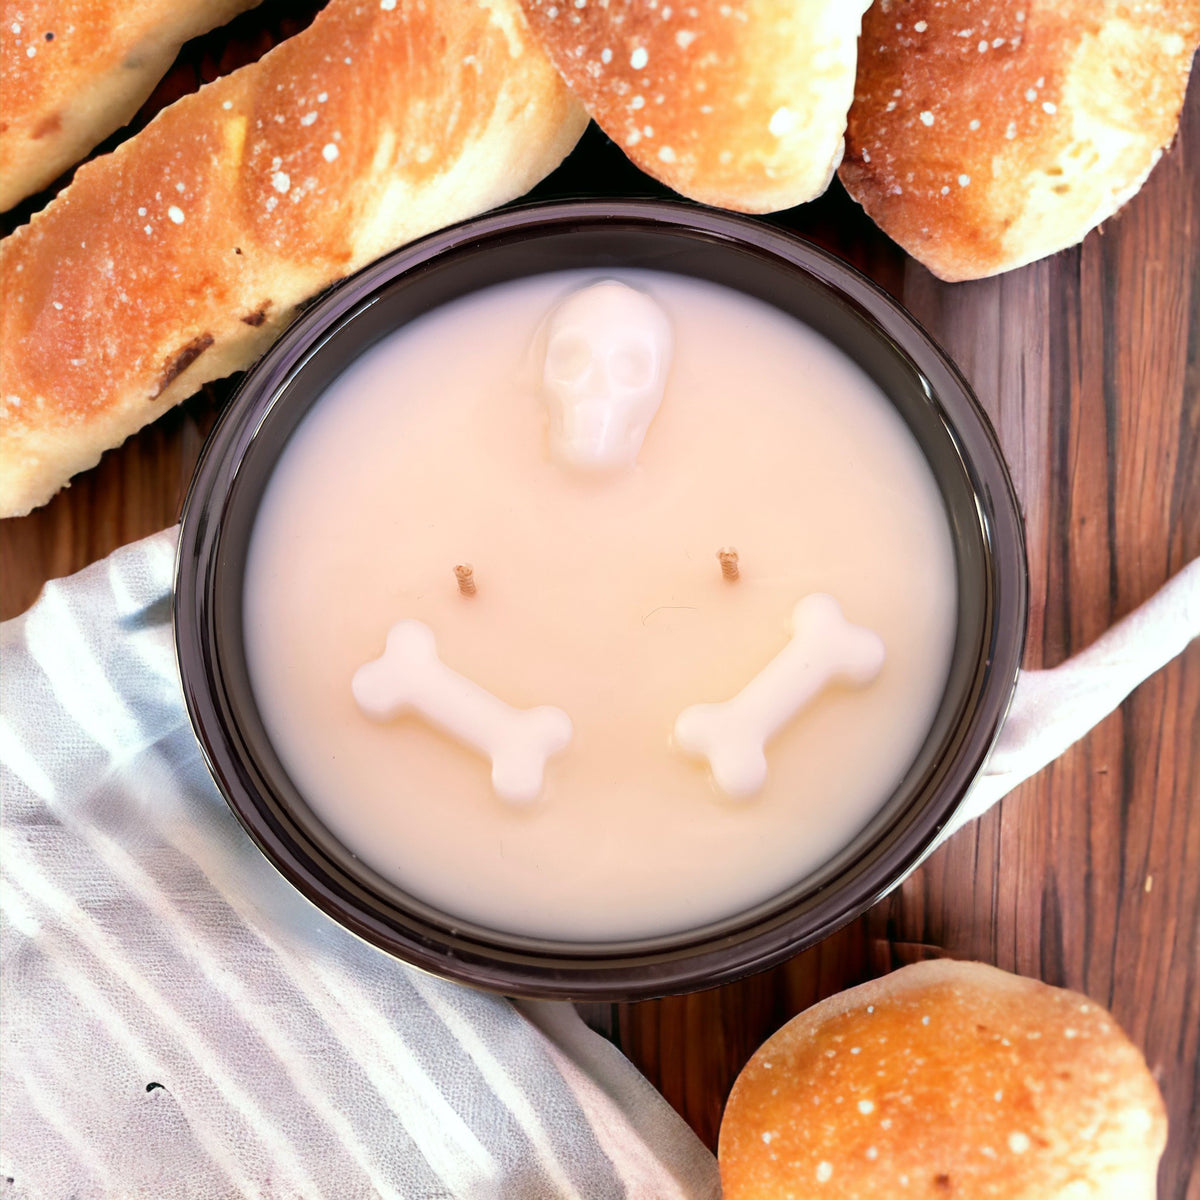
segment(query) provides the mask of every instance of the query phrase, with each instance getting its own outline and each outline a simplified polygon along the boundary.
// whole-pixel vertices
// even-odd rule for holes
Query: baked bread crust
[[[75,0],[67,6],[60,0],[0,0],[0,96],[4,100],[0,126],[0,212],[46,186],[136,113],[186,41],[224,23],[260,0],[137,0]]]
[[[1086,997],[976,963],[942,960],[919,963],[829,998],[795,1017],[760,1048],[734,1084],[720,1132],[719,1156],[725,1200],[860,1200],[896,1196],[924,1200],[970,1197],[974,1200],[1152,1200],[1167,1128],[1163,1101],[1143,1059],[1106,1011]]]
[[[86,164],[54,202],[0,245],[0,515],[20,515],[46,501],[74,474],[208,381],[247,367],[277,335],[305,299],[399,245],[523,194],[570,152],[587,120],[530,34],[515,0],[428,4],[415,0],[333,0],[312,25],[258,61],[178,101],[115,152]]]
[[[871,0],[744,0],[736,5],[668,3],[657,0],[610,0],[607,4],[560,0],[522,0],[528,19],[561,73],[598,123],[642,170],[693,200],[744,212],[773,212],[813,198],[825,190],[841,157],[847,110],[852,99],[860,18]]]
[[[847,152],[839,173],[846,188],[884,231],[943,280],[958,281],[1007,271],[1076,243],[1135,194],[1175,133],[1193,55],[1200,40],[1200,0],[879,0],[864,21],[856,95],[849,119]]]

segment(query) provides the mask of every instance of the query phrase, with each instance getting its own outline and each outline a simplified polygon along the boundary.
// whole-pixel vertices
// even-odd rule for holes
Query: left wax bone
[[[526,710],[515,709],[484,688],[445,665],[439,658],[434,633],[423,623],[409,618],[394,625],[388,633],[384,655],[361,666],[352,679],[352,691],[359,708],[369,717],[380,722],[411,710],[491,759],[493,788],[499,798],[515,804],[535,800],[542,790],[546,760],[567,746],[573,733],[570,717],[557,707],[544,706]]]
[[[673,734],[680,749],[708,760],[715,784],[730,797],[745,798],[760,790],[768,775],[764,744],[832,681],[839,678],[860,686],[872,682],[882,668],[885,652],[882,640],[872,630],[848,622],[834,597],[818,592],[798,601],[793,612],[793,633],[789,644],[735,696],[726,702],[693,705],[678,716]]]

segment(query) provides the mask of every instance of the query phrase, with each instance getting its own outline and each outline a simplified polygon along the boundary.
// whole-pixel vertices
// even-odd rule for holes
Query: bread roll
[[[971,279],[1006,271],[1073,245],[1135,194],[1175,133],[1191,61],[1200,37],[1200,2],[1186,0],[879,0],[864,22],[856,96],[849,120],[847,154],[839,173],[846,188],[888,235],[945,281]]]
[[[735,1082],[720,1131],[719,1158],[725,1200],[867,1200],[899,1196],[909,1200],[1152,1200],[1167,1130],[1163,1102],[1144,1061],[1107,1012],[1086,997],[978,964],[944,960],[919,963],[825,1000],[794,1018],[760,1048]]]
[[[415,0],[333,0],[312,25],[257,62],[177,102],[115,152],[85,165],[51,205],[0,245],[0,515],[21,514],[49,499],[70,477],[207,381],[248,366],[286,324],[300,302],[396,246],[521,195],[565,157],[587,120],[530,34],[515,0],[430,4]]]
[[[744,212],[770,212],[809,200],[825,190],[841,157],[846,116],[852,98],[860,18],[871,0],[747,0],[735,5],[669,3],[664,0],[609,0],[608,4],[575,0],[522,0],[531,24],[570,86],[599,124],[643,171],[694,200]]]
[[[136,3],[101,0],[0,0],[0,96],[4,100],[0,125],[0,212],[47,185],[132,117],[170,65],[184,42],[222,24],[260,0],[140,0]]]

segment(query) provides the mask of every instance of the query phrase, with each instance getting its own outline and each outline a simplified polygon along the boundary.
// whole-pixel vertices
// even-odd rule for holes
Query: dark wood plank
[[[940,851],[898,891],[849,928],[777,969],[715,991],[635,1005],[593,1007],[588,1017],[623,1048],[710,1145],[715,1145],[724,1100],[737,1072],[760,1042],[794,1013],[843,987],[928,955],[967,956],[1081,990],[1110,1007],[1145,1053],[1165,1092],[1172,1135],[1160,1178],[1163,1198],[1200,1200],[1200,985],[1200,648],[1193,647],[1074,749]],[[775,220],[846,257],[909,306],[959,362],[995,421],[1026,510],[1031,576],[1028,667],[1055,665],[1145,598],[1200,549],[1200,87],[1194,79],[1180,140],[1128,208],[1080,248],[999,278],[955,287],[939,283],[879,233],[836,185],[824,199]],[[38,514],[0,524],[0,616],[27,608],[44,580],[78,569],[120,545],[172,523],[205,434],[232,389],[222,382],[112,453]],[[256,57],[307,20],[319,4],[270,0],[262,9],[191,45],[133,125],[208,78]],[[594,130],[581,150],[538,194],[655,193]],[[8,225],[36,210],[42,196],[12,215]]]

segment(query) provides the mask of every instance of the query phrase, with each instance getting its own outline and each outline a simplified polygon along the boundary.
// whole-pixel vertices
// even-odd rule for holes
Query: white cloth
[[[170,639],[170,587],[175,530],[129,547],[45,592],[28,614],[0,626],[0,996],[0,1170],[4,1195],[39,1200],[144,1197],[162,1200],[255,1197],[304,1200],[397,1197],[531,1198],[571,1196],[703,1200],[720,1194],[715,1161],[618,1051],[585,1028],[568,1005],[511,1003],[415,972],[351,936],[311,906],[270,869],[225,807],[204,768],[183,708]],[[1072,742],[1200,631],[1200,564],[1193,564],[1144,608],[1063,669],[1023,675],[1005,733],[969,804],[973,816]]]
[[[1134,688],[1182,652],[1200,633],[1200,558],[1185,567],[1144,604],[1117,623],[1089,647],[1053,670],[1021,671],[1007,719],[985,767],[941,840],[983,813],[1015,787],[1050,763],[1118,706]]]
[[[527,1016],[505,1000],[423,975],[356,939],[309,904],[268,866],[224,804],[205,769],[185,714],[173,653],[169,599],[176,532],[168,530],[47,589],[28,614],[0,626],[0,918],[0,1174],[0,1194],[34,1200],[144,1197],[150,1200],[457,1198],[712,1200],[720,1193],[715,1161],[688,1127],[615,1048],[586,1028],[569,1005],[529,1006]]]

